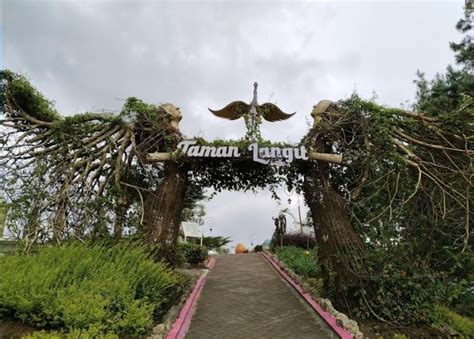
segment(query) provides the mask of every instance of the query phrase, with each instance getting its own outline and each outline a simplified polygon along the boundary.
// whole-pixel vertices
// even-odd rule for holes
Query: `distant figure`
[[[284,214],[281,214],[277,217],[271,217],[274,221],[275,225],[275,230],[272,238],[272,242],[274,246],[283,246],[283,236],[285,235],[286,231],[286,227],[287,223],[286,218]]]

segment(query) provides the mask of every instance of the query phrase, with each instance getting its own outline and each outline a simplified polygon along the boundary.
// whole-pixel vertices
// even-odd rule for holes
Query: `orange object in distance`
[[[240,243],[239,242],[236,246],[235,251],[236,254],[248,253],[248,251],[244,245]]]

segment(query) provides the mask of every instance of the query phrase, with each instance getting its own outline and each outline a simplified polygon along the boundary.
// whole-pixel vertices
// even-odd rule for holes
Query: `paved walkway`
[[[218,256],[214,267],[207,276],[203,291],[197,303],[196,309],[186,338],[221,338],[316,338],[338,338],[315,313],[279,275],[265,260],[261,254],[257,254],[225,255]]]

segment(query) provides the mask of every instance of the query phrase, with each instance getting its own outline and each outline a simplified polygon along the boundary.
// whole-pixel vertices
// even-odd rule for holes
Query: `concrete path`
[[[218,256],[216,264],[207,276],[203,291],[197,303],[196,309],[186,338],[241,338],[338,338],[321,319],[278,274],[265,260],[261,254],[225,255]]]

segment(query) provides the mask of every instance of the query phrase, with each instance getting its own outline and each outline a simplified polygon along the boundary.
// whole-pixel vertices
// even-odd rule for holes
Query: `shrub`
[[[283,246],[293,246],[298,247],[304,249],[311,249],[315,247],[316,245],[316,239],[312,236],[308,234],[296,233],[288,233],[283,236]]]
[[[55,331],[40,331],[29,334],[21,337],[23,339],[116,339],[120,338],[116,335],[111,333],[103,334],[94,329],[89,330],[72,330],[67,333],[63,333]]]
[[[458,283],[459,289],[459,295],[457,295],[454,301],[450,306],[452,305],[455,311],[460,314],[466,316],[470,317],[474,317],[474,273],[469,277],[469,281]]]
[[[297,274],[305,278],[315,278],[319,276],[319,267],[316,261],[316,250],[314,249],[308,251],[297,247],[291,246],[283,246],[275,249],[275,252],[279,260],[283,262],[286,266]]]
[[[208,251],[206,247],[193,244],[185,243],[180,243],[178,248],[183,254],[186,262],[192,265],[196,265],[203,264],[206,259],[207,259],[208,255]]]
[[[138,335],[144,333],[152,327],[154,319],[162,316],[183,291],[186,281],[183,277],[172,272],[163,264],[154,262],[143,248],[135,245],[123,244],[107,247],[99,245],[71,243],[61,247],[41,247],[34,256],[8,256],[0,258],[0,316],[15,318],[34,326],[73,330],[96,330],[102,333],[112,332],[125,335]]]
[[[261,245],[256,245],[254,249],[254,252],[262,252],[263,250],[263,246]]]
[[[372,258],[367,258],[365,264],[368,274],[363,284],[358,283],[348,288],[348,299],[355,298],[352,309],[359,318],[372,318],[376,315],[390,322],[408,325],[412,324],[431,323],[433,319],[433,312],[434,306],[440,299],[445,297],[445,288],[440,274],[431,271],[427,263],[420,261],[410,261],[400,258],[374,254]]]

